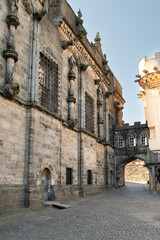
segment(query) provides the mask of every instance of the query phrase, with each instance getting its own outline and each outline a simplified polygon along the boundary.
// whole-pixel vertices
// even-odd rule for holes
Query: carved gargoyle
[[[46,7],[45,5],[43,8],[38,11],[34,13],[34,17],[39,23],[42,19],[44,15],[45,17],[46,12],[47,14]]]
[[[67,123],[69,127],[73,128],[77,125],[78,121],[77,119],[69,119],[71,120],[67,120]]]
[[[20,88],[18,83],[11,84],[9,83],[0,88],[0,93],[5,97],[11,100],[20,92]]]

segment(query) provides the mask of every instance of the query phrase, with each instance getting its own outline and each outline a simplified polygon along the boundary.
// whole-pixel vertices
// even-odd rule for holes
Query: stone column
[[[152,170],[152,175],[153,189],[153,194],[154,194],[158,193],[156,191],[156,175],[155,166],[153,165],[151,166]]]
[[[15,49],[15,39],[14,41],[15,32],[16,28],[20,25],[19,20],[17,16],[18,10],[18,4],[19,0],[10,0],[9,3],[10,10],[10,14],[7,17],[6,21],[8,25],[9,31],[9,39],[7,43],[7,49],[3,51],[3,56],[6,60],[6,78],[5,85],[1,87],[0,88],[0,93],[4,96],[10,99],[13,99],[15,95],[17,95],[19,92],[19,84],[17,83],[13,83],[13,74],[15,62],[19,61],[18,60],[18,54]]]
[[[68,102],[68,117],[67,122],[70,127],[74,127],[76,125],[77,121],[78,120],[74,119],[74,106],[76,102],[76,98],[74,96],[74,89],[73,84],[76,78],[75,73],[74,74],[73,69],[76,64],[76,62],[73,56],[72,55],[69,59],[69,71],[68,76],[69,86],[67,102]]]

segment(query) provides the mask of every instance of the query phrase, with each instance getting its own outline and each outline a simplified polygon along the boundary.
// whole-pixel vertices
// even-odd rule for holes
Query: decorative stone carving
[[[83,27],[82,28],[83,20],[80,18],[82,18],[82,14],[80,9],[79,8],[78,15],[78,16],[76,20],[77,30],[77,36],[80,38],[84,37],[87,33]]]
[[[76,64],[75,58],[72,56],[69,58],[69,72],[72,72],[73,70],[73,68]]]
[[[13,74],[15,62],[19,61],[18,60],[18,54],[15,50],[15,43],[14,38],[15,30],[18,26],[20,24],[17,16],[19,5],[19,0],[9,0],[9,2],[10,10],[11,14],[7,16],[6,22],[7,22],[10,32],[9,39],[7,43],[7,49],[3,51],[3,57],[6,59],[7,63],[6,77],[6,81],[4,86],[1,86],[0,91],[1,94],[9,99],[13,99],[19,92],[20,91],[18,82],[13,84]]]
[[[110,81],[99,67],[91,57],[81,43],[75,34],[74,34],[65,21],[64,20],[60,26],[61,29],[68,38],[68,39],[73,41],[74,47],[75,48],[77,49],[77,53],[78,51],[80,56],[81,55],[84,61],[88,63],[93,69],[101,80],[105,82],[105,83],[108,87],[110,85]]]
[[[20,88],[18,83],[11,84],[9,83],[0,88],[0,93],[4,96],[11,100],[20,92]]]
[[[18,60],[18,54],[15,50],[11,49],[7,49],[3,51],[3,57],[6,59],[10,58],[14,59],[15,62],[19,61]]]
[[[101,81],[101,79],[94,79],[95,85],[99,85],[99,84]]]
[[[95,41],[94,45],[97,49],[101,55],[103,55],[101,47],[101,39],[98,31],[94,40]]]
[[[108,63],[106,54],[104,54],[103,57],[103,65],[107,65]]]
[[[82,13],[80,9],[79,8],[78,15],[78,20],[81,20],[83,24],[83,20],[81,19],[82,17]]]
[[[61,42],[63,50],[67,49],[69,46],[73,46],[73,41],[71,40],[67,40],[69,41],[63,41]]]
[[[101,41],[101,39],[98,31],[94,40],[96,44],[97,43],[100,43]]]
[[[103,90],[101,86],[102,85],[100,85],[97,90],[98,100],[99,101],[103,101]]]
[[[14,15],[8,15],[6,21],[8,25],[9,28],[11,26],[9,25],[14,25],[16,29],[18,27],[20,23],[18,17]]]
[[[77,123],[75,119],[74,118],[74,105],[76,101],[76,98],[74,96],[74,90],[73,83],[76,77],[74,72],[73,71],[74,66],[76,65],[76,61],[73,55],[68,59],[69,65],[69,67],[68,78],[70,86],[69,87],[68,96],[67,100],[68,104],[68,117],[67,124],[71,127],[75,127],[76,123]]]
[[[19,0],[9,0],[10,10],[11,10],[11,14],[16,15],[17,15],[19,7]]]
[[[32,12],[31,4],[30,0],[23,0],[23,4],[25,8],[25,11],[29,14],[33,13]]]
[[[87,69],[90,65],[91,64],[83,64],[83,62],[80,66],[80,67],[82,71],[86,71]]]
[[[45,5],[43,8],[33,14],[35,21],[36,19],[39,23],[42,19],[44,15],[45,17],[46,12],[47,13]]]

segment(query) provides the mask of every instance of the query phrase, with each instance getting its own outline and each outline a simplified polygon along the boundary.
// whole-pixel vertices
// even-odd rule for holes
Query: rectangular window
[[[41,105],[45,107],[54,112],[57,112],[58,106],[58,82],[59,76],[58,72],[59,72],[58,68],[58,64],[44,56],[44,54],[40,53],[40,71],[39,75],[40,93],[40,101]]]
[[[93,133],[94,133],[94,102],[92,98],[86,93],[85,96],[85,129],[90,132]]]
[[[92,184],[92,172],[93,171],[89,170],[87,172],[87,184]]]
[[[112,117],[109,113],[108,117],[108,121],[109,135],[109,142],[112,144],[114,144],[114,129],[115,123],[114,125],[114,120],[113,115]]]
[[[66,183],[67,185],[71,185],[72,183],[72,168],[66,168]]]

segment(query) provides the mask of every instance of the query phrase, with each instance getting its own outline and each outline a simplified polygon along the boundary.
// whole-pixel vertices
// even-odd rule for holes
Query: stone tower
[[[145,107],[145,113],[146,121],[148,121],[148,126],[150,130],[149,149],[152,150],[159,150],[160,148],[160,52],[155,52],[152,59],[147,59],[147,57],[143,57],[139,62],[138,64],[139,76],[138,74],[139,79],[138,81],[141,88],[141,91],[139,95],[143,102]]]

